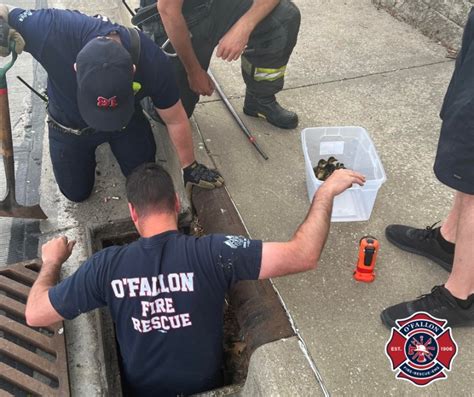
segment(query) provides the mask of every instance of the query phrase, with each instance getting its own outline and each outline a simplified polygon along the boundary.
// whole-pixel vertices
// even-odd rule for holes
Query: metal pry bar
[[[21,82],[35,94],[46,103],[48,103],[48,99],[43,95],[36,90],[22,78],[20,76],[16,76],[19,81]]]
[[[240,117],[235,110],[223,91],[218,82],[209,68],[208,73],[210,77],[213,82],[217,92],[232,115],[241,129],[262,157],[266,160],[268,160],[268,156],[266,154],[261,148],[256,141],[256,139],[251,133]]]
[[[134,12],[130,7],[126,1],[127,0],[122,0],[122,3],[126,8],[133,18],[134,15],[135,17],[135,13]]]

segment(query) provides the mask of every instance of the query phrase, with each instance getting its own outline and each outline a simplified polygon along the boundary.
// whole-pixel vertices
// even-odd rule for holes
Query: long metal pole
[[[256,139],[251,133],[235,110],[220,86],[218,82],[212,73],[210,69],[208,69],[208,73],[215,86],[216,90],[223,101],[227,108],[231,113],[238,124],[244,133],[262,157],[266,160],[268,160],[268,157],[264,151],[260,147],[256,141]],[[131,9],[125,0],[121,1],[133,17],[135,14]],[[162,47],[163,48],[168,43],[169,39]],[[251,49],[246,51],[252,51]]]
[[[29,89],[41,99],[46,103],[48,103],[48,101],[47,97],[41,94],[36,90],[22,78],[20,76],[16,76],[19,81],[21,82]]]
[[[122,0],[122,3],[126,8],[133,18],[134,15],[135,17],[135,13],[134,12],[130,7],[126,1],[127,0]]]
[[[208,69],[208,73],[210,77],[213,82],[217,92],[232,115],[244,133],[262,157],[266,160],[268,160],[268,156],[265,153],[260,147],[256,141],[256,139],[251,133],[240,117],[235,110],[212,73],[210,69]]]

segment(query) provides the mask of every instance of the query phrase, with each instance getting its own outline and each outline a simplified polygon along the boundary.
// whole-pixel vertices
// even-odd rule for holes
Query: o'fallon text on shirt
[[[160,274],[156,276],[146,277],[123,278],[111,280],[111,285],[115,298],[156,297],[164,293],[187,292],[194,292],[194,272],[187,273],[171,273],[166,275]],[[153,331],[164,333],[174,329],[192,326],[192,322],[190,317],[190,313],[176,313],[174,305],[173,298],[164,296],[151,300],[140,300],[141,313],[141,317],[131,317],[131,323],[134,330],[140,333],[147,333]]]
[[[140,277],[116,279],[111,281],[111,287],[116,298],[133,297],[152,297],[157,296],[162,293],[177,292],[194,292],[194,275],[193,271],[188,273],[171,273],[166,275],[160,274],[156,276],[148,277]]]

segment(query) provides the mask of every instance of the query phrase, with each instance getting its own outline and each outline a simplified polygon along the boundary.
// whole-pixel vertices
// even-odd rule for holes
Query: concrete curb
[[[453,50],[459,50],[464,27],[469,11],[473,5],[472,1],[461,0],[452,0],[449,2],[443,1],[415,0],[399,2],[395,0],[372,0],[376,6],[383,8],[392,15],[416,27],[424,34],[439,41],[444,45]]]
[[[315,381],[314,374],[309,365],[300,348],[300,341],[296,336],[288,339],[283,339],[261,346],[254,352],[250,361],[249,371],[245,385],[241,393],[241,396],[323,396],[324,394],[319,386]]]

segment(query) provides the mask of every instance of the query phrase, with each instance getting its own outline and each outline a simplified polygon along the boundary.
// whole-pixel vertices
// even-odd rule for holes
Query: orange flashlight
[[[357,265],[355,270],[353,274],[354,279],[358,281],[365,282],[369,283],[374,281],[375,277],[374,269],[376,261],[377,254],[379,250],[379,244],[378,240],[374,237],[370,236],[365,236],[360,239],[359,245],[359,252]]]

